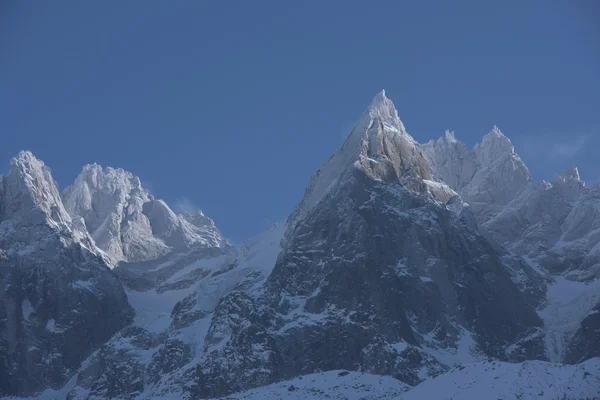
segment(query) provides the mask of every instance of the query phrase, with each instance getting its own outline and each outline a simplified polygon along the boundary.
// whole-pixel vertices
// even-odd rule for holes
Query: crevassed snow
[[[589,282],[581,282],[568,280],[558,275],[548,287],[547,293],[548,303],[546,307],[538,312],[545,324],[546,334],[545,338],[547,355],[550,361],[559,362],[562,358],[565,345],[569,338],[579,327],[582,321],[590,312],[594,306],[600,302],[600,280]]]
[[[529,361],[517,364],[501,362],[486,362],[467,364],[432,379],[427,380],[400,396],[400,400],[419,400],[426,399],[449,400],[516,399],[528,399],[551,400],[565,398],[569,399],[600,398],[600,358],[595,358],[578,365],[562,365],[539,361]]]

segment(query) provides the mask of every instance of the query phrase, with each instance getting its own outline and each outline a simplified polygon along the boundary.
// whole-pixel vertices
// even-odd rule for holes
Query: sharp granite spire
[[[408,180],[414,181],[414,178],[429,179],[430,175],[428,165],[418,143],[408,134],[393,103],[382,90],[372,100],[356,126],[343,144],[322,167],[312,177],[306,190],[304,198],[289,219],[296,220],[305,215],[329,192],[344,185],[352,177],[354,172],[359,171],[376,180],[387,180],[402,181],[408,185]],[[411,188],[418,191],[418,184],[411,182]]]

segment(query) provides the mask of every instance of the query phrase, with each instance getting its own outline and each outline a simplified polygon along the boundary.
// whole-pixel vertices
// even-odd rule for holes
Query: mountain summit
[[[344,186],[353,175],[358,172],[363,173],[379,181],[390,181],[401,182],[414,188],[418,187],[417,176],[427,180],[430,176],[428,164],[418,144],[406,131],[391,100],[387,98],[383,90],[377,94],[343,144],[331,157],[312,177],[305,192],[305,196],[292,215],[291,220],[301,219],[329,192],[338,187]]]

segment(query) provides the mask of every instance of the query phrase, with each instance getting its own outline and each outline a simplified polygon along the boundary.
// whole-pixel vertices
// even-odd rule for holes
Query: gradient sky
[[[576,162],[584,179],[593,184],[600,176],[600,1],[456,1],[424,2],[304,1],[208,2],[187,0],[169,1],[31,1],[3,0],[0,5],[0,172],[7,171],[10,159],[21,149],[28,149],[49,165],[61,188],[71,183],[86,162],[122,168],[139,175],[144,185],[175,208],[200,207],[213,218],[226,236],[237,242],[286,217],[301,198],[309,178],[339,146],[375,94],[382,89],[393,100],[408,131],[420,142],[441,136],[446,128],[472,147],[495,123],[509,136],[536,179],[546,179]]]

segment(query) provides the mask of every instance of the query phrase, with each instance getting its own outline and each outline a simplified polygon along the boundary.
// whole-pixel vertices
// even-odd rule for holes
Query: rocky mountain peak
[[[444,136],[444,137],[448,143],[456,143],[458,142],[453,131],[447,130],[446,129]]]
[[[385,96],[385,91],[381,91],[374,98],[343,144],[330,158],[312,177],[306,190],[304,198],[292,214],[290,221],[297,220],[308,213],[327,193],[344,186],[357,171],[377,181],[391,181],[400,182],[411,189],[418,191],[421,186],[422,179],[427,179],[431,177],[428,163],[419,145],[407,132],[392,101]]]
[[[364,119],[367,115],[369,120],[378,119],[387,124],[405,133],[405,129],[403,124],[399,118],[398,113],[393,103],[385,94],[385,90],[381,90],[373,99],[363,116]]]
[[[569,180],[567,181],[581,182],[581,180],[577,166],[574,163],[571,167],[566,169],[563,173],[559,174],[556,175],[555,180],[558,179],[565,181]]]
[[[565,200],[573,202],[573,201],[577,201],[585,190],[585,183],[581,180],[578,169],[575,165],[573,165],[560,174],[555,174],[553,182],[553,186],[561,195]]]
[[[200,223],[200,228],[183,216],[175,214],[164,201],[156,199],[143,187],[139,178],[131,173],[120,168],[102,167],[96,164],[85,165],[73,184],[64,190],[63,196],[67,210],[73,217],[82,218],[98,247],[109,256],[113,264],[123,261],[136,262],[151,260],[171,252],[181,250],[193,245],[212,247],[220,247],[223,241],[211,218],[197,216],[189,218]],[[204,224],[198,221],[203,218]]]
[[[63,205],[58,188],[51,175],[50,169],[40,160],[35,157],[30,151],[21,151],[16,157],[11,160],[11,166],[9,172],[2,180],[3,184],[1,189],[2,207],[0,214],[0,220],[15,217],[21,220],[29,219],[32,223],[46,221],[56,227],[60,225],[70,224],[71,220]]]
[[[508,155],[516,155],[514,151],[514,146],[510,139],[504,135],[496,125],[494,125],[491,131],[484,136],[481,143],[477,145],[474,150],[480,162],[485,165],[488,165]]]
[[[132,312],[122,287],[116,277],[108,269],[102,256],[84,226],[71,219],[64,206],[58,188],[45,164],[27,151],[23,151],[11,161],[9,173],[0,180],[0,299],[0,365],[0,394],[33,394],[45,388],[61,388],[85,358],[131,320]]]
[[[16,157],[11,160],[11,166],[7,175],[0,178],[0,248],[21,255],[32,253],[54,246],[69,246],[74,243],[78,243],[97,256],[101,253],[93,242],[85,227],[77,220],[73,220],[65,208],[57,185],[52,176],[49,168],[29,151],[21,151]],[[51,252],[46,255],[51,256],[55,252]]]

